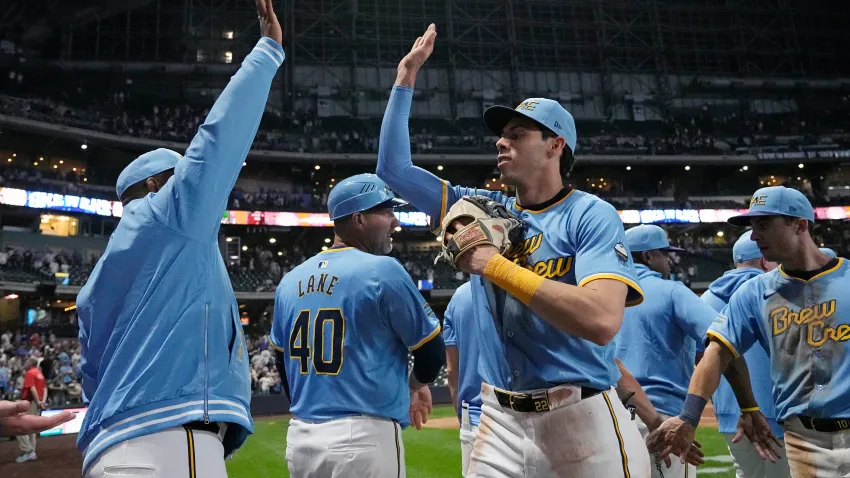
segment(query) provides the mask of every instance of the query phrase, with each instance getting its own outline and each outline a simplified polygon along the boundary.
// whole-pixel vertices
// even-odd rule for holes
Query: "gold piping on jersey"
[[[590,275],[582,279],[578,284],[580,288],[595,280],[602,279],[607,279],[619,281],[624,283],[638,293],[639,297],[630,301],[627,300],[626,305],[628,307],[639,305],[644,299],[644,293],[638,284],[630,279],[620,275],[611,273],[601,273]]]
[[[326,253],[343,251],[351,249],[354,249],[354,247],[350,246],[346,247],[340,248],[329,248],[326,250],[319,252],[319,254]]]
[[[605,390],[602,394],[610,413],[619,444],[622,460],[624,474],[625,478],[630,478],[630,474],[628,464],[628,460],[624,442],[612,404],[607,394],[609,392]]]
[[[414,351],[421,347],[439,334],[441,330],[441,327],[438,323],[438,327],[432,332],[418,343],[409,349],[410,351]]]
[[[720,334],[713,330],[707,330],[706,335],[711,339],[715,339],[727,348],[733,355],[735,359],[739,358],[740,356],[738,352],[725,337],[721,336]]]
[[[564,197],[552,204],[544,208],[539,210],[535,210],[527,209],[519,205],[518,202],[515,202],[514,206],[517,210],[530,213],[531,214],[539,214],[544,212],[560,204],[572,195],[575,189],[571,189]]]
[[[437,227],[430,232],[436,234],[441,230],[442,226],[442,222],[446,214],[447,194],[447,183],[445,180],[441,180],[442,189],[441,200],[440,217],[436,220]]]
[[[818,274],[807,280],[802,279],[786,274],[781,265],[779,267],[779,271],[781,275],[787,278],[796,280],[807,283],[812,281],[825,275],[833,272],[837,270],[842,266],[844,258],[839,257],[837,262],[835,266]]]

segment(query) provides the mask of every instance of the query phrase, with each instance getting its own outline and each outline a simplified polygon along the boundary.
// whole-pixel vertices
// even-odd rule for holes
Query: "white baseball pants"
[[[549,411],[534,413],[522,413],[501,406],[494,394],[494,388],[486,383],[482,385],[482,415],[471,457],[467,476],[471,478],[509,478],[522,477],[553,478],[560,477],[583,478],[650,478],[650,458],[644,442],[629,413],[621,403],[613,389],[582,400],[580,387],[563,385],[548,390]]]
[[[224,451],[221,440],[223,434],[216,434],[208,431],[188,430],[180,426],[166,430],[125,441],[109,448],[98,457],[89,468],[85,475],[86,478],[138,477],[163,478],[227,478],[224,457]]]
[[[293,418],[290,422],[287,434],[286,458],[291,478],[346,478],[351,477],[404,478],[406,474],[404,462],[404,450],[400,426],[392,420],[366,416],[357,416],[322,422],[312,422]]]
[[[465,401],[464,403],[463,401],[460,434],[460,438],[462,458],[462,476],[466,478],[468,470],[470,457],[475,441],[476,436],[479,426],[470,424],[468,409]]]
[[[749,440],[745,436],[739,443],[731,443],[735,434],[723,434],[733,459],[737,478],[791,478],[787,456],[784,454],[778,462],[774,463],[768,460],[763,460],[758,454]],[[780,443],[785,443],[781,439]]]
[[[696,477],[696,467],[687,463],[682,464],[678,456],[670,455],[671,466],[668,468],[665,462],[656,462],[654,456],[651,457],[652,473],[652,478],[692,478]],[[639,417],[635,417],[635,422],[644,440],[649,433],[648,427]],[[664,416],[665,419],[670,417]]]
[[[850,478],[850,430],[835,432],[819,432],[805,428],[796,416],[785,421],[785,447],[791,475],[797,478]]]

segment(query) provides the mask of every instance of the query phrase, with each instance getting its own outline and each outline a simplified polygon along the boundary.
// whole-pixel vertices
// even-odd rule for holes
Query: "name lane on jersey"
[[[301,280],[298,281],[298,297],[301,298],[308,294],[315,293],[323,293],[329,296],[332,296],[334,287],[339,279],[335,276],[325,273],[311,275],[307,281],[305,288]]]

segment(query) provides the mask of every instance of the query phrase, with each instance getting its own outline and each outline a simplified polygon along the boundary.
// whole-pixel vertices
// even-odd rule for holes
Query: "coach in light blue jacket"
[[[160,149],[139,156],[119,176],[116,191],[124,204],[123,217],[77,299],[82,355],[83,390],[90,404],[76,443],[84,455],[83,471],[89,478],[142,469],[154,476],[225,477],[224,459],[242,445],[254,428],[250,414],[250,379],[247,352],[235,296],[216,240],[227,201],[259,126],[273,78],[285,57],[279,42],[264,36],[250,53],[214,105],[183,157],[172,151]]]
[[[719,431],[723,434],[733,458],[738,475],[748,478],[789,478],[790,472],[787,457],[783,454],[777,462],[762,460],[751,443],[746,438],[734,444],[732,440],[736,433],[740,410],[734,392],[725,377],[721,377],[719,385],[711,400],[718,423]],[[735,269],[728,271],[711,283],[700,299],[719,313],[728,303],[733,293],[749,280],[776,268],[779,264],[765,260],[758,246],[751,238],[751,231],[747,231],[736,240],[732,251]],[[782,439],[784,435],[784,428],[777,423],[773,392],[773,384],[770,374],[770,360],[764,348],[758,345],[751,348],[743,355],[748,367],[753,394],[774,435]],[[825,254],[830,252],[821,249]]]
[[[655,225],[640,225],[625,231],[626,243],[633,256],[640,285],[644,292],[645,302],[625,310],[622,328],[617,337],[616,355],[636,378],[659,413],[668,416],[677,416],[686,397],[691,374],[694,370],[696,352],[703,349],[702,342],[716,315],[712,309],[701,302],[698,296],[681,283],[669,280],[671,262],[668,253],[682,250],[670,246],[665,230]],[[671,469],[663,469],[664,464],[655,464],[652,477],[680,477],[695,476],[695,467],[672,459]],[[645,424],[638,418],[638,426],[644,438],[655,424]]]

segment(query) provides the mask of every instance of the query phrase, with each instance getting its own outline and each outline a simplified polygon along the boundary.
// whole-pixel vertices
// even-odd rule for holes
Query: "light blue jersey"
[[[770,359],[762,346],[758,345],[750,348],[744,355],[749,370],[751,386],[759,408],[768,421],[775,436],[782,438],[785,430],[776,422],[776,415],[772,392],[773,385],[770,376]],[[753,268],[744,268],[727,271],[710,285],[707,291],[700,298],[717,312],[721,312],[728,302],[734,292],[750,279],[765,273],[761,270]],[[726,378],[722,377],[717,390],[712,397],[713,408],[718,420],[719,429],[720,433],[736,433],[740,409],[733,391]]]
[[[839,258],[836,265],[807,281],[790,277],[783,272],[781,267],[747,281],[733,295],[708,332],[709,337],[726,346],[736,358],[742,353],[748,351],[757,341],[768,351],[777,421],[782,422],[795,415],[819,418],[850,418],[850,361],[844,359],[850,351],[850,268],[844,258]]]
[[[216,240],[229,196],[262,118],[272,80],[284,59],[282,47],[271,38],[262,38],[224,89],[183,156],[176,163],[173,174],[157,193],[131,201],[124,208],[122,217],[103,254],[76,299],[82,349],[81,368],[83,393],[89,404],[76,444],[83,453],[84,472],[104,450],[125,441],[199,420],[230,423],[223,441],[226,457],[242,445],[253,428],[250,412],[250,378],[247,354],[235,295]]]
[[[283,277],[276,291],[274,319],[271,334],[271,343],[286,359],[286,374],[292,398],[291,412],[301,420],[324,421],[359,415],[390,418],[404,427],[409,426],[408,351],[417,349],[440,333],[439,321],[402,266],[392,257],[374,255],[349,247],[331,249],[312,257]]]
[[[462,402],[467,402],[470,424],[478,427],[481,411],[481,388],[482,380],[478,373],[478,341],[476,337],[477,327],[474,322],[474,316],[471,286],[468,282],[457,288],[448,305],[443,319],[443,337],[446,346],[454,346],[458,348],[459,362],[458,366],[459,370],[457,397],[457,417],[462,418]]]
[[[503,204],[525,222],[528,228],[521,259],[525,267],[546,278],[581,287],[597,279],[611,279],[623,282],[628,286],[627,304],[638,304],[642,299],[642,292],[637,282],[630,253],[625,246],[625,231],[617,211],[609,204],[593,195],[577,190],[568,191],[553,203],[540,210],[529,210],[517,205],[515,199],[499,192],[455,186],[412,164],[407,119],[412,99],[412,89],[394,86],[382,125],[377,173],[389,186],[417,208],[434,218],[443,218],[450,207],[464,195],[485,195]],[[475,276],[470,280],[479,341],[479,374],[484,381],[499,388],[517,391],[547,388],[567,383],[607,390],[621,377],[614,361],[614,345],[600,346],[562,331],[536,315],[525,305],[481,277]]]
[[[701,302],[698,296],[680,282],[662,279],[661,274],[651,270],[643,264],[635,264],[645,299],[640,305],[626,309],[622,327],[618,335],[616,355],[638,381],[654,406],[661,413],[672,417],[679,413],[686,397],[690,378],[694,371],[696,350],[703,350],[702,342],[716,315],[712,309]]]

